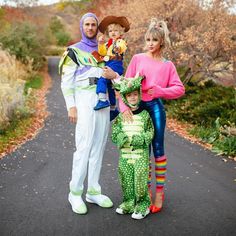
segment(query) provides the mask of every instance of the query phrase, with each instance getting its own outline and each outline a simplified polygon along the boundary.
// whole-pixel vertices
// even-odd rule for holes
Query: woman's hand
[[[147,90],[147,94],[149,94],[153,99],[154,97],[154,88],[152,87]]]
[[[102,77],[107,78],[105,79],[110,79],[110,80],[118,78],[117,77],[117,73],[113,71],[110,67],[106,66],[103,68],[103,72]]]
[[[122,113],[123,122],[124,121],[130,123],[134,122],[133,121],[133,114],[131,110],[129,109],[125,111]]]
[[[68,112],[69,121],[72,123],[76,123],[77,121],[77,111],[76,107],[71,107]]]

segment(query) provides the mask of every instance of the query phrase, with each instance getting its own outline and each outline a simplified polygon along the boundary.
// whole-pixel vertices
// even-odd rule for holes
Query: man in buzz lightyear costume
[[[88,173],[88,186],[86,196],[86,202],[94,203],[104,208],[108,208],[113,206],[112,201],[106,196],[101,194],[101,187],[99,183],[99,179],[103,156],[109,130],[109,108],[103,109],[97,112],[93,109],[97,102],[96,85],[96,80],[101,77],[103,72],[102,67],[93,57],[91,53],[97,50],[97,42],[96,38],[98,26],[98,18],[92,13],[88,13],[83,15],[80,21],[80,28],[82,36],[81,41],[69,47],[61,59],[59,65],[59,70],[61,74],[61,87],[65,100],[70,121],[76,123],[75,137],[76,149],[73,156],[72,177],[70,183],[70,191],[68,199],[72,207],[73,212],[80,214],[87,214],[87,207],[82,199],[82,195],[84,188],[84,181]]]

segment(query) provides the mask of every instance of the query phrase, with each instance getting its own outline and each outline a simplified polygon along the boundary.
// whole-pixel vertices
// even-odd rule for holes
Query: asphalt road
[[[171,132],[166,132],[166,151],[168,158],[168,171],[166,189],[166,197],[163,210],[160,214],[152,214],[143,220],[137,221],[131,219],[130,215],[120,216],[115,213],[115,209],[121,201],[121,192],[117,174],[118,154],[116,148],[109,140],[105,152],[101,177],[101,182],[103,193],[108,195],[114,202],[114,207],[110,209],[104,209],[92,204],[87,204],[89,211],[87,215],[81,216],[73,213],[67,200],[68,192],[68,185],[71,177],[72,155],[74,148],[74,126],[68,122],[63,98],[60,89],[60,81],[56,67],[58,62],[57,58],[49,58],[49,72],[53,81],[53,85],[47,98],[49,110],[51,114],[46,121],[44,127],[34,140],[30,141],[0,161],[0,236],[56,235],[97,236],[160,235],[181,235],[236,235],[236,163],[231,161],[223,162],[221,157],[217,157],[209,151],[187,141]]]

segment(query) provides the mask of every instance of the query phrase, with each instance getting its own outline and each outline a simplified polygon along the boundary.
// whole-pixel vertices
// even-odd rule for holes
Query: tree
[[[101,18],[106,15],[113,14],[114,9],[121,15],[126,15],[131,23],[131,30],[125,35],[130,46],[129,50],[131,55],[143,51],[144,41],[144,35],[151,18],[154,17],[164,19],[167,23],[170,30],[170,35],[172,43],[172,48],[166,52],[165,56],[171,59],[178,65],[183,66],[186,70],[185,75],[188,81],[194,76],[201,80],[207,78],[216,80],[219,78],[233,77],[233,64],[235,65],[233,58],[235,43],[232,39],[236,31],[236,16],[230,13],[230,9],[234,8],[236,0],[213,0],[209,1],[203,0],[148,0],[141,1],[129,0],[116,0],[109,4],[104,8],[100,8],[101,14]],[[104,4],[104,0],[95,0],[98,6]]]
[[[44,60],[43,55],[43,49],[41,43],[38,38],[36,28],[33,26],[28,22],[24,22],[22,23],[18,23],[14,25],[12,25],[10,29],[2,34],[1,34],[0,38],[0,42],[2,45],[2,49],[6,49],[11,53],[9,54],[15,55],[17,59],[26,64],[30,61],[33,60],[33,65],[34,69],[36,69],[40,68],[43,64]]]
[[[71,39],[70,35],[66,32],[64,24],[62,24],[62,23],[58,17],[55,16],[51,18],[49,25],[49,27],[51,31],[52,35],[56,40],[57,45],[61,46],[65,46]]]
[[[63,31],[65,30],[65,26],[62,24],[60,20],[57,16],[53,16],[50,20],[49,24],[49,28],[50,28],[52,33],[54,34],[58,32],[59,31]]]

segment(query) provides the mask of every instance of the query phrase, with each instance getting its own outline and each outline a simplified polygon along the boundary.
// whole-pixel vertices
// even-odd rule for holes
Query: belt
[[[84,84],[85,83],[76,86],[75,90],[92,90],[96,88],[96,85],[99,78],[95,77],[90,77],[88,78],[87,78],[81,81],[81,82],[85,82],[86,83]],[[88,81],[86,82],[84,81]]]
[[[89,79],[89,85],[91,86],[92,85],[96,85],[99,78],[95,77],[91,77],[87,78]]]

